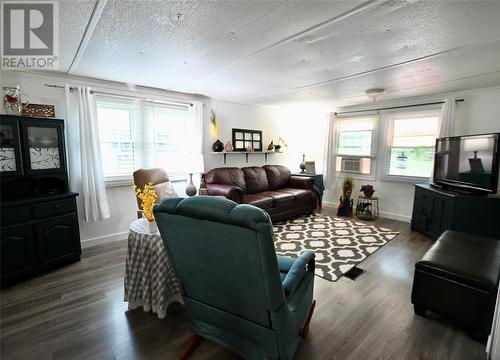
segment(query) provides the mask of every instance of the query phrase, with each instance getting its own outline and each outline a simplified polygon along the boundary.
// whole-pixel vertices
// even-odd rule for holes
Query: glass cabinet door
[[[0,174],[5,175],[18,175],[22,173],[21,156],[19,140],[18,122],[14,119],[2,118],[0,125]]]
[[[56,128],[37,127],[27,126],[28,134],[28,145],[30,157],[29,161],[29,165],[32,170],[38,170],[57,169],[61,167],[59,153],[59,144],[58,133]]]
[[[56,172],[65,171],[64,158],[64,144],[62,124],[52,123],[46,120],[41,120],[36,122],[34,121],[23,121],[23,136],[25,156],[25,167],[27,172],[35,173],[42,172]]]

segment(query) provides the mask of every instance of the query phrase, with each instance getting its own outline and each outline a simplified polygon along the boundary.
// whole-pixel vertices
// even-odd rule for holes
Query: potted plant
[[[362,186],[360,191],[363,192],[365,197],[367,198],[371,198],[373,195],[375,191],[373,187],[374,186],[367,184],[369,185],[364,185]]]

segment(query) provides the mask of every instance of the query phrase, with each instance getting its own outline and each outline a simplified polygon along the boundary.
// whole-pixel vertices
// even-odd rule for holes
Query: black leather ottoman
[[[486,339],[491,329],[500,273],[500,240],[493,239],[456,231],[447,230],[438,239],[419,262],[415,266],[415,273],[411,298],[416,314],[424,316],[427,309],[451,319],[465,327],[473,338],[480,340]]]

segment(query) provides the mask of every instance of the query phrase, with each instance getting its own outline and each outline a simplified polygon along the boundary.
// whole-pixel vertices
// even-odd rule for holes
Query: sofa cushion
[[[266,191],[259,194],[270,197],[273,199],[273,207],[282,207],[293,206],[296,200],[294,195],[290,193],[284,192],[283,192],[279,190],[275,191]]]
[[[301,202],[304,201],[309,201],[314,200],[315,196],[315,195],[312,191],[308,190],[291,188],[284,188],[279,190],[280,192],[284,192],[292,194],[296,197],[296,200]]]
[[[440,237],[431,247],[420,261],[416,263],[415,267],[421,270],[480,289],[495,293],[499,279],[500,269],[500,240],[480,236],[472,234],[449,230],[447,230]]]
[[[273,198],[269,197],[270,196],[265,196],[260,193],[255,193],[257,194],[244,194],[242,198],[242,203],[247,204],[249,204],[260,208],[265,210],[267,209],[271,209],[273,206]]]
[[[259,167],[251,166],[253,167],[243,167],[241,170],[243,171],[246,185],[246,191],[248,194],[261,192],[269,190],[269,186],[266,173],[263,168]]]
[[[234,167],[226,167],[222,168],[215,168],[207,172],[205,176],[205,182],[208,184],[222,184],[238,186],[244,192],[246,192],[246,185],[243,171],[241,169]]]
[[[267,165],[262,167],[266,171],[267,178],[269,185],[269,190],[274,190],[283,188],[288,186],[289,181],[291,174],[290,170],[287,167],[278,165]]]

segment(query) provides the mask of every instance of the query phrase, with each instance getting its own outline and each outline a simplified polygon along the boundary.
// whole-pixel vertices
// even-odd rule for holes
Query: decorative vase
[[[233,151],[233,147],[230,141],[227,141],[224,147],[225,152],[231,152]]]
[[[213,143],[212,148],[212,150],[215,152],[222,152],[224,148],[224,144],[219,140],[217,140]]]
[[[157,233],[158,231],[158,229],[157,224],[155,220],[151,220],[153,221],[148,221],[148,224],[150,233]]]
[[[3,101],[3,105],[6,115],[13,115],[20,116],[22,112],[23,107],[27,106],[29,102],[29,98],[23,106],[21,98],[22,95],[28,96],[25,94],[20,94],[19,89],[19,85],[14,87],[2,87]]]
[[[305,173],[306,164],[305,163],[305,154],[303,154],[303,158],[301,163],[300,164],[301,173]]]
[[[190,181],[187,187],[186,188],[186,194],[190,197],[196,195],[197,190],[193,182],[192,178],[193,174],[191,173],[189,174],[190,178]]]

